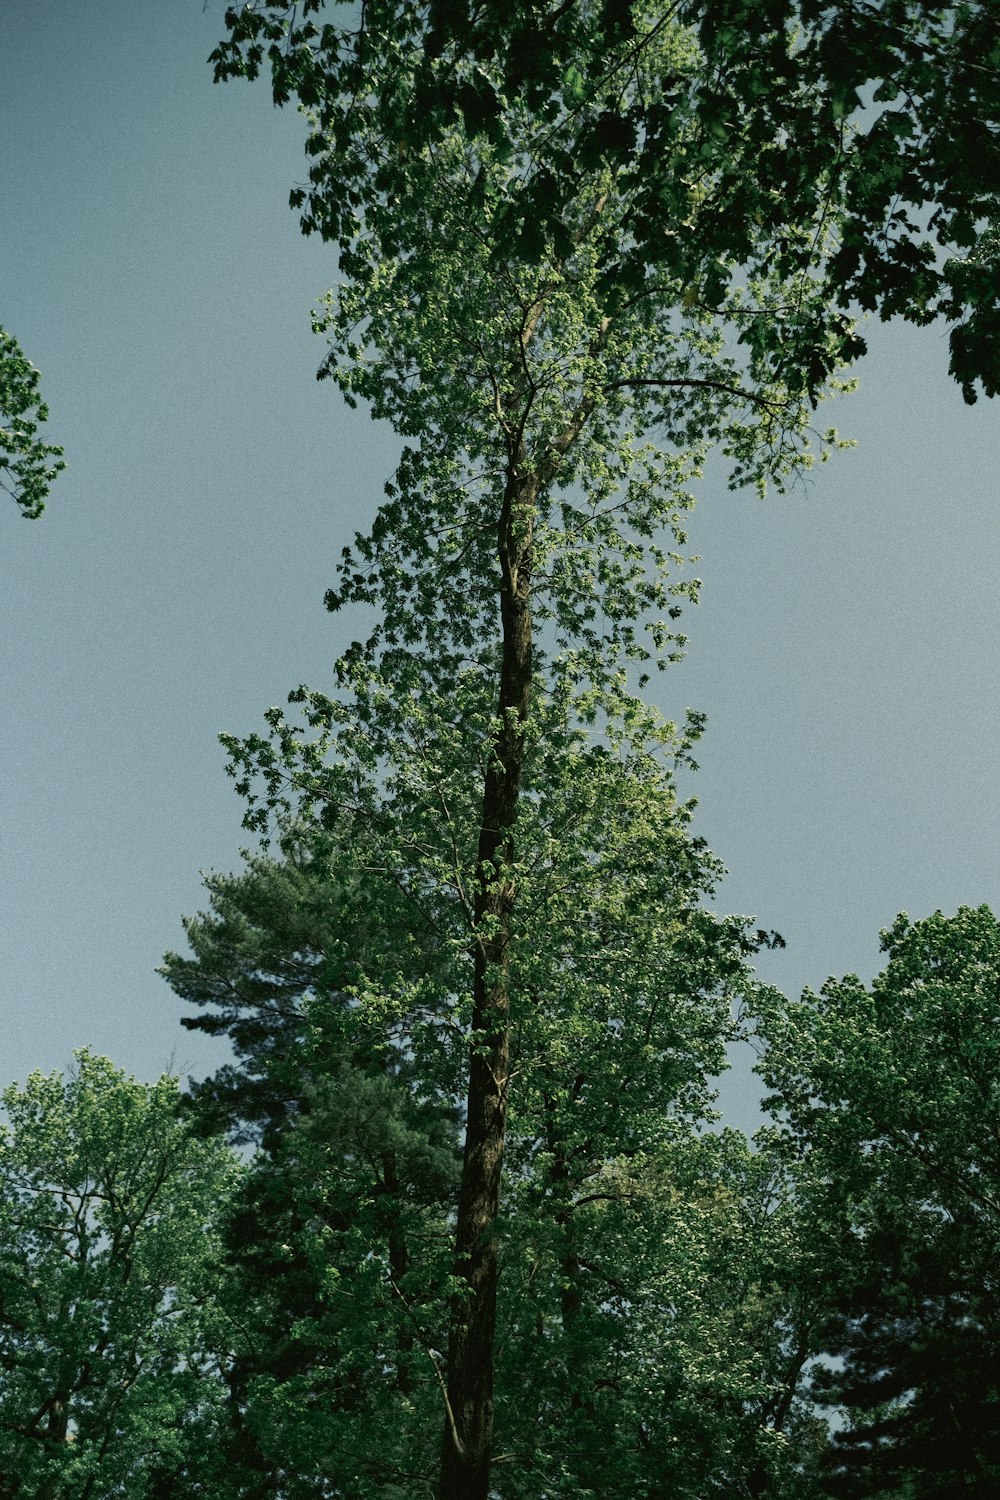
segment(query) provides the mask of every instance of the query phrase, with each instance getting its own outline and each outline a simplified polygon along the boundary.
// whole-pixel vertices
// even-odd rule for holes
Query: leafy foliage
[[[51,483],[65,467],[61,448],[46,444],[37,436],[39,425],[48,420],[48,408],[40,398],[38,373],[26,358],[15,338],[0,327],[0,484],[13,498],[26,518],[35,519],[42,513]]]
[[[859,1496],[897,1492],[928,1499],[964,1492],[991,1493],[1000,1473],[995,1366],[1000,1324],[995,1270],[1000,1239],[1000,1157],[998,1003],[1000,992],[1000,925],[987,907],[911,922],[904,915],[882,936],[889,963],[868,989],[851,975],[794,1004],[766,1007],[761,1026],[769,1046],[760,1070],[786,1116],[785,1130],[824,1204],[816,1221],[840,1224],[828,1349],[842,1361],[817,1382],[820,1395],[847,1408],[849,1424],[838,1436],[828,1481],[832,1493]]]
[[[767,1152],[753,1153],[737,1132],[697,1135],[676,1128],[669,1138],[567,1185],[558,1163],[511,1187],[518,1208],[511,1224],[509,1275],[521,1284],[503,1307],[497,1441],[512,1467],[498,1469],[497,1490],[506,1497],[552,1496],[796,1496],[810,1494],[826,1428],[799,1398],[800,1375],[810,1347],[810,1310],[792,1291],[801,1251],[793,1201],[784,1188],[781,1166]]]
[[[591,912],[567,890],[538,908],[514,972],[516,1001],[505,1199],[495,1231],[501,1244],[495,1488],[506,1497],[683,1495],[804,1494],[798,1470],[814,1466],[823,1431],[796,1394],[816,1314],[792,1274],[800,1231],[778,1159],[750,1151],[736,1134],[695,1136],[689,1127],[709,1106],[708,1078],[720,1065],[729,1005],[706,982],[744,984],[742,929],[690,909],[640,973],[632,949],[628,902],[616,922],[608,877],[651,892],[649,868],[633,869],[642,841],[633,835],[626,857],[595,867],[592,887],[608,904]],[[389,927],[379,889],[387,877],[371,868],[344,873],[344,831],[319,860],[294,842],[283,860],[254,859],[240,875],[209,879],[212,910],[187,923],[193,956],[167,960],[170,983],[206,1012],[188,1023],[235,1036],[241,1061],[198,1091],[210,1120],[228,1111],[243,1133],[259,1106],[261,1142],[228,1232],[236,1291],[250,1333],[234,1379],[234,1425],[226,1459],[240,1495],[314,1498],[331,1486],[356,1496],[422,1496],[436,1471],[453,1225],[461,1162],[459,1102],[465,1047],[454,996],[406,985],[395,964],[413,916],[403,906]],[[646,918],[639,941],[652,937],[664,912]],[[379,968],[397,976],[397,993],[378,981]],[[413,965],[434,964],[433,943]]]
[[[924,323],[939,315],[952,322],[951,368],[967,400],[998,392],[996,219],[1000,179],[1000,27],[991,1],[945,5],[899,0],[879,5],[843,0],[683,0],[671,5],[568,3],[378,0],[341,20],[319,0],[265,0],[227,12],[228,35],[214,55],[217,77],[253,76],[269,64],[277,103],[296,97],[314,117],[309,185],[292,193],[306,228],[345,245],[353,239],[373,167],[389,204],[420,194],[419,162],[434,158],[458,123],[479,154],[501,153],[518,173],[519,186],[492,221],[492,242],[500,260],[544,258],[548,237],[565,235],[566,217],[588,176],[605,169],[631,197],[627,236],[611,278],[623,296],[633,295],[654,275],[681,285],[690,301],[718,309],[728,287],[776,270],[783,280],[818,277],[816,296],[750,322],[746,337],[766,350],[773,372],[817,390],[838,359],[860,347],[844,319],[853,304]],[[519,151],[517,107],[536,118],[545,150],[532,156]],[[689,36],[698,62],[686,69],[661,41],[680,32]],[[829,255],[816,262],[816,233],[821,227],[832,235]]]
[[[168,1077],[149,1087],[127,1078],[106,1060],[81,1051],[71,1077],[32,1075],[22,1090],[13,1085],[3,1095],[8,1121],[0,1136],[0,1495],[35,1500],[103,1500],[203,1494],[205,1451],[216,1431],[225,1394],[221,1365],[229,1337],[223,1310],[206,1299],[219,1295],[217,1216],[232,1190],[237,1170],[229,1152],[217,1142],[198,1141],[180,1118],[176,1081]]]

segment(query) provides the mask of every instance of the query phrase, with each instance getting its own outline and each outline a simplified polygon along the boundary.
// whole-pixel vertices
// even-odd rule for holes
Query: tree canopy
[[[248,826],[262,841],[236,874],[207,878],[208,909],[185,923],[191,953],[164,961],[170,985],[199,1011],[184,1024],[232,1042],[233,1059],[181,1102],[172,1078],[146,1087],[84,1051],[71,1078],[35,1076],[7,1092],[0,1141],[0,1497],[48,1500],[427,1500],[732,1500],[993,1493],[1000,1470],[996,1401],[996,1010],[1000,928],[986,909],[892,927],[886,971],[868,988],[850,976],[792,1005],[756,980],[753,956],[778,936],[712,908],[722,867],[698,837],[678,784],[703,727],[695,711],[669,721],[645,700],[646,676],[679,656],[681,612],[698,597],[683,527],[704,461],[721,449],[734,485],[786,486],[839,442],[814,416],[862,348],[853,306],[952,324],[952,369],[967,399],[997,392],[997,24],[993,5],[723,0],[654,5],[366,0],[362,6],[264,0],[229,12],[215,76],[270,74],[278,104],[297,98],[308,118],[309,182],[292,193],[304,226],[336,246],[338,282],[314,314],[329,349],[320,371],[406,445],[371,526],[344,549],[326,603],[362,621],[327,690],[299,686],[258,735],[224,737]],[[54,473],[35,372],[5,334],[0,369],[9,486],[26,515],[37,514]],[[717,1125],[714,1081],[754,1016],[778,1123],[753,1143]],[[255,1153],[240,1167],[218,1129]]]
[[[845,320],[855,306],[926,323],[939,316],[951,323],[951,370],[968,401],[998,392],[1000,130],[1000,24],[992,1],[930,6],[919,0],[683,0],[661,5],[570,3],[369,0],[360,12],[317,1],[262,0],[227,12],[228,35],[214,55],[217,76],[254,75],[267,62],[277,103],[295,96],[314,117],[309,185],[294,192],[306,229],[347,244],[373,167],[387,202],[404,202],[419,186],[419,162],[459,125],[475,146],[515,161],[519,187],[495,214],[490,233],[498,255],[544,256],[546,236],[566,233],[566,215],[590,173],[601,167],[632,188],[627,243],[612,274],[623,297],[664,273],[693,301],[717,310],[728,288],[776,268],[784,279],[805,272],[820,294],[792,316],[757,320],[747,338],[765,346],[774,369],[817,390],[831,367],[831,338],[840,357],[864,347]],[[538,120],[545,150],[519,155],[515,121],[521,108]],[[689,36],[698,64],[687,69],[660,46],[665,32]],[[387,149],[368,153],[373,134]]]
[[[507,1122],[507,1180],[496,1230],[503,1248],[495,1388],[498,1460],[494,1486],[506,1496],[700,1494],[797,1493],[796,1465],[811,1466],[823,1428],[798,1393],[814,1310],[790,1274],[800,1240],[794,1205],[781,1189],[782,1164],[766,1152],[753,1155],[737,1133],[698,1136],[692,1129],[709,1103],[707,1074],[719,1067],[726,1018],[698,988],[723,961],[742,974],[738,926],[731,924],[732,951],[711,957],[720,935],[711,919],[692,913],[687,941],[674,942],[659,1010],[648,976],[634,1006],[631,969],[613,982],[628,941],[627,929],[605,920],[600,957],[571,935],[551,905],[538,915],[533,941],[549,946],[532,967],[539,997],[511,1049],[517,1074]],[[248,1495],[316,1496],[326,1484],[358,1496],[425,1494],[437,1466],[453,1219],[462,1164],[460,1110],[465,1038],[429,984],[409,1002],[359,1003],[339,955],[377,972],[367,941],[379,933],[396,961],[378,892],[388,876],[370,871],[363,895],[350,889],[337,865],[299,850],[210,882],[211,909],[187,924],[193,955],[168,959],[170,983],[206,1013],[187,1024],[230,1029],[242,1063],[201,1088],[207,1118],[262,1116],[262,1143],[230,1230],[237,1278],[257,1329],[238,1380],[239,1439],[231,1461]],[[571,950],[579,955],[580,973],[565,973]]]
[[[720,77],[752,98],[747,59],[726,29],[699,32],[685,11],[565,9],[573,24],[554,48],[556,74],[509,76],[516,48],[489,51],[456,17],[380,3],[326,22],[319,6],[263,5],[229,13],[230,36],[216,54],[217,77],[257,72],[267,55],[278,103],[296,95],[309,117],[310,185],[293,193],[305,226],[337,244],[339,281],[314,318],[331,347],[321,372],[392,425],[407,445],[371,530],[345,551],[329,607],[375,606],[376,625],[339,660],[335,692],[297,690],[300,721],[272,709],[269,735],[226,740],[251,827],[322,867],[346,914],[363,911],[376,945],[361,950],[350,927],[339,938],[344,1002],[329,1000],[353,1037],[369,1015],[394,1024],[426,1087],[464,1119],[462,1162],[453,1203],[441,1207],[454,1235],[442,1381],[441,1500],[486,1500],[496,1445],[493,1427],[505,1324],[517,1307],[517,1277],[502,1255],[507,1215],[523,1190],[550,1231],[562,1283],[587,1282],[586,1264],[606,1265],[606,1252],[576,1249],[592,1181],[662,1180],[677,1121],[704,1119],[735,1003],[754,985],[745,962],[765,935],[705,911],[717,867],[691,834],[673,782],[701,727],[696,714],[679,730],[643,703],[644,672],[677,656],[680,609],[697,592],[682,555],[690,485],[712,447],[729,456],[733,483],[784,484],[837,438],[813,427],[815,407],[861,344],[830,285],[847,220],[837,152],[784,181],[793,115],[774,138],[727,129]],[[544,1410],[556,1431],[573,1425],[610,1378],[575,1351],[564,1363],[581,1371]],[[550,1318],[563,1347],[605,1321],[608,1287],[598,1276]],[[577,1465],[567,1436],[561,1459],[569,1489],[604,1488]],[[631,1424],[631,1455],[654,1443],[652,1423]],[[814,92],[803,74],[793,96],[810,120]],[[787,73],[802,48],[781,32]],[[529,1443],[519,1448],[518,1477],[533,1474]],[[848,138],[845,106],[836,117],[838,153]]]

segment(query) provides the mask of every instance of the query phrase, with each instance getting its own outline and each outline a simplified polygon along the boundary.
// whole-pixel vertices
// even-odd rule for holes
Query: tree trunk
[[[505,1136],[509,1056],[509,944],[516,891],[509,869],[514,856],[514,827],[522,780],[525,727],[530,703],[533,671],[530,603],[532,535],[539,488],[538,476],[518,474],[515,468],[507,483],[498,530],[502,647],[498,704],[499,724],[484,778],[475,904],[474,1001],[467,1104],[467,1127],[456,1233],[455,1274],[465,1285],[453,1301],[450,1320],[447,1380],[448,1404],[442,1454],[439,1500],[488,1500],[492,1435],[498,1255],[495,1227],[499,1208]]]

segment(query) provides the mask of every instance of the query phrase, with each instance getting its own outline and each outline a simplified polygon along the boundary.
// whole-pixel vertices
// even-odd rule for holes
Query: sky
[[[370,515],[394,466],[395,438],[314,378],[325,347],[310,332],[310,310],[334,278],[332,249],[301,237],[287,194],[305,176],[302,119],[273,109],[266,84],[213,86],[207,55],[223,33],[222,1],[4,0],[0,7],[0,319],[41,371],[51,440],[64,444],[68,466],[39,522],[0,506],[0,752],[0,1081],[61,1068],[87,1044],[140,1076],[209,1071],[224,1060],[221,1044],[179,1028],[180,1004],[155,972],[165,950],[184,947],[181,917],[204,907],[199,871],[235,869],[247,840],[217,733],[247,734],[301,680],[322,688],[347,635],[321,605],[341,547]],[[728,493],[718,471],[705,482],[688,531],[703,586],[699,609],[686,612],[688,656],[656,684],[660,703],[675,718],[689,705],[708,714],[698,773],[684,787],[700,801],[695,825],[731,872],[716,896],[717,909],[751,914],[786,938],[785,950],[761,956],[760,973],[790,995],[850,971],[869,979],[879,968],[878,933],[902,909],[915,916],[1000,900],[997,848],[1000,804],[998,409],[986,400],[969,409],[948,377],[946,331],[873,323],[858,390],[821,413],[859,443],[783,498]],[[722,1090],[727,1119],[753,1123],[755,1089],[741,1065]]]

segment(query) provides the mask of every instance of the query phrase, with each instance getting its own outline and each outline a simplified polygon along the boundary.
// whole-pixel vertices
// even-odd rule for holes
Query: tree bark
[[[497,1227],[505,1140],[509,1059],[509,941],[517,890],[510,869],[515,853],[514,828],[523,774],[524,741],[533,677],[530,599],[532,542],[539,483],[538,475],[519,473],[513,464],[506,487],[498,529],[502,638],[497,729],[484,777],[475,902],[474,1000],[467,1103],[467,1126],[456,1232],[455,1274],[465,1284],[453,1300],[450,1320],[447,1377],[448,1409],[443,1442],[439,1500],[488,1500],[492,1438],[498,1261]]]

